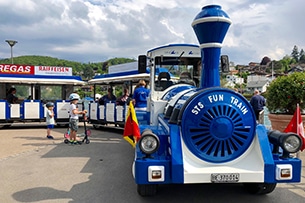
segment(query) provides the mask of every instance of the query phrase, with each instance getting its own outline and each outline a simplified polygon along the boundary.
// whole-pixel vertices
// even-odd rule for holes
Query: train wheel
[[[6,129],[11,127],[11,124],[7,124],[9,125],[3,125],[3,128]]]
[[[262,195],[267,194],[273,192],[273,191],[276,187],[277,184],[275,183],[245,183],[244,186],[247,191],[251,194],[258,194]]]
[[[137,187],[137,191],[139,195],[144,196],[151,196],[156,195],[157,191],[157,185],[155,184],[144,184],[142,185],[138,184]]]
[[[98,125],[93,124],[93,128],[95,129],[99,129],[101,127]]]

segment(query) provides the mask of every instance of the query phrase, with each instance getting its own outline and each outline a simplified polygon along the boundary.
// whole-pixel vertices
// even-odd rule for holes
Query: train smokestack
[[[202,8],[201,12],[196,16],[192,24],[194,30],[198,40],[200,44],[201,52],[202,71],[201,72],[201,88],[205,88],[217,86],[220,86],[219,66],[220,54],[222,43],[224,38],[231,23],[229,17],[221,8],[221,6],[215,5],[209,5]]]

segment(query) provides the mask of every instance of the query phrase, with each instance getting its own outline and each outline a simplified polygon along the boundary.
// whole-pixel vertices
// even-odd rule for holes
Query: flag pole
[[[298,110],[297,115],[297,127],[299,124],[299,122],[300,118],[298,118],[302,115],[298,112],[300,112],[299,105],[299,103],[297,103],[297,112]],[[300,158],[300,152],[299,150],[296,154],[296,157],[299,158]],[[299,136],[300,130],[298,126],[297,128],[297,133]]]

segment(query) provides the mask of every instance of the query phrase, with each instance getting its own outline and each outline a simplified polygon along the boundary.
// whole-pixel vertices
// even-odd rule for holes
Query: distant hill
[[[90,63],[83,63],[61,59],[56,58],[47,56],[42,56],[30,55],[28,56],[24,56],[14,57],[13,61],[15,65],[16,64],[36,65],[37,66],[41,65],[44,66],[57,66],[72,67],[74,76],[75,75],[80,75],[84,79],[91,79],[95,74],[96,73],[104,73],[108,71],[108,66],[136,61],[135,59],[125,58],[116,58],[110,59],[104,62]],[[0,60],[0,64],[11,64],[11,59],[9,58],[5,58],[7,59],[2,59]]]

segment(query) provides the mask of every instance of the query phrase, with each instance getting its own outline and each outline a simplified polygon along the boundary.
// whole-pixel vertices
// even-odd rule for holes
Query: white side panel
[[[84,105],[82,103],[78,103],[77,106],[77,107],[79,111],[83,111],[84,109]],[[79,118],[83,118],[83,114],[79,114]],[[69,107],[70,109],[70,106]]]
[[[90,110],[89,114],[90,116],[90,120],[97,120],[98,105],[98,103],[91,103],[89,104],[90,106]]]
[[[20,118],[20,104],[10,104],[10,109],[11,107],[10,111],[11,109],[11,118]]]
[[[113,103],[106,103],[106,121],[109,122],[114,122],[115,120],[115,104]]]
[[[43,107],[44,111],[44,118],[46,118],[47,112],[48,109],[47,109],[45,104],[43,104],[44,109]]]
[[[105,119],[105,112],[104,114],[105,106],[104,105],[100,105],[99,108],[99,114],[100,112],[99,116],[100,115],[99,119],[103,119],[101,120]]]
[[[168,101],[160,100],[156,101],[153,101],[150,103],[151,107],[151,112],[150,117],[151,125],[157,125],[158,121],[158,114],[163,113],[164,113],[164,110],[166,105]]]
[[[116,106],[116,117],[117,119],[115,120],[119,121],[123,121],[124,107],[125,106]]]
[[[6,102],[0,102],[0,119],[2,120],[7,119],[5,117],[6,113],[6,109],[5,106],[6,106]]]
[[[62,101],[63,102],[58,102],[56,103],[57,107],[57,110],[56,115],[58,119],[67,118],[69,118],[69,114],[70,102]]]
[[[254,140],[248,150],[240,157],[230,162],[226,162],[225,164],[218,164],[206,162],[198,158],[192,154],[182,140],[183,155],[184,171],[184,183],[211,183],[211,174],[224,173],[239,173],[240,177],[239,182],[264,182],[264,163],[259,144],[257,137],[255,136]]]
[[[29,102],[24,102],[24,119],[40,119],[40,102],[36,102],[33,101]]]

